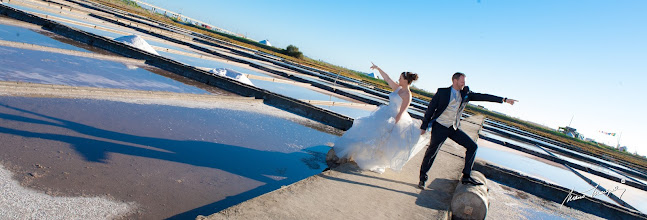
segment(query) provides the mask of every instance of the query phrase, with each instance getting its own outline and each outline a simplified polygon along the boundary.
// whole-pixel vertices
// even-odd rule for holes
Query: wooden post
[[[475,186],[470,184],[463,184],[459,182],[454,193],[451,204],[452,219],[458,219],[481,220],[485,219],[489,206],[487,180],[484,175],[477,171],[471,171],[471,177],[480,182],[484,183],[484,185]]]

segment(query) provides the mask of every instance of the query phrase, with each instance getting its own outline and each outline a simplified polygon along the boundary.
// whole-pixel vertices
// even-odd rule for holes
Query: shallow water
[[[30,187],[55,191],[63,194],[110,195],[120,200],[137,202],[145,210],[139,215],[157,219],[170,217],[193,218],[199,214],[207,215],[321,172],[325,167],[325,154],[330,148],[323,144],[336,140],[337,136],[319,131],[290,120],[253,112],[225,109],[204,109],[157,105],[145,105],[96,100],[8,97],[0,96],[0,160],[11,163],[16,173],[46,172],[29,183]],[[33,164],[37,164],[45,168],[35,168]]]
[[[26,28],[13,26],[9,25],[0,24],[0,40],[10,41],[24,43],[32,44],[49,47],[62,49],[79,51],[84,52],[89,52],[91,51],[58,41],[42,34]]]
[[[495,121],[487,120],[488,123],[491,123],[499,125],[515,131],[515,133],[520,133],[524,135],[525,137],[535,141],[542,144],[558,148],[560,148],[568,152],[588,158],[595,160],[595,161],[610,165],[617,166],[625,169],[632,170],[632,168],[605,160],[599,158],[584,154],[564,148],[548,142],[542,139],[546,139],[542,137],[536,137],[536,135],[528,133],[528,132],[509,126],[496,122]],[[507,131],[503,130],[506,132],[513,133],[512,131]]]
[[[0,61],[0,80],[62,85],[108,88],[179,92],[183,93],[208,94],[206,90],[191,86],[175,80],[154,73],[141,67],[152,68],[147,66],[140,66],[128,65],[117,62],[38,51],[29,50],[5,47],[0,47],[0,54],[3,58]]]
[[[591,189],[592,186],[569,170],[562,166],[559,167],[539,160],[537,158],[522,152],[514,152],[499,150],[506,147],[487,141],[483,139],[479,139],[477,143],[480,147],[477,151],[477,158],[494,163],[499,166],[518,171],[527,175],[565,187],[576,191],[581,192]],[[595,197],[615,204],[618,204],[605,195],[600,195]]]
[[[489,132],[482,132],[481,135],[498,140],[507,142],[514,145],[542,154],[547,155],[548,153],[544,149],[552,153],[555,157],[593,169],[602,172],[621,178],[625,178],[624,176],[611,169],[604,167],[600,165],[578,160],[567,156],[562,155],[556,151],[546,148],[541,148],[534,144],[507,138],[500,135],[500,134],[489,131],[490,129],[495,130],[502,130],[492,126],[484,125],[484,128],[488,129]]]

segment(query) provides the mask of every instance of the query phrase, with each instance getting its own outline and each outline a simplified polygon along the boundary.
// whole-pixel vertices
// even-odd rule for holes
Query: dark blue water
[[[62,85],[141,90],[162,91],[201,94],[209,94],[205,90],[159,75],[142,68],[117,62],[38,51],[20,49],[5,47],[0,47],[0,80]]]
[[[68,44],[55,40],[49,37],[26,28],[0,24],[0,40],[10,41],[33,44],[43,46],[62,49],[79,51],[86,52],[90,52],[90,51]]]

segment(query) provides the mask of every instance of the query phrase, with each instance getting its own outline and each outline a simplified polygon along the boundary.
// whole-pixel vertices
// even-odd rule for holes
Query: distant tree
[[[129,0],[122,0],[122,2],[123,2],[127,5],[136,7],[140,7],[139,6],[135,1]]]
[[[284,52],[284,54],[300,59],[304,58],[303,57],[303,53],[299,51],[299,48],[293,45],[289,45]]]

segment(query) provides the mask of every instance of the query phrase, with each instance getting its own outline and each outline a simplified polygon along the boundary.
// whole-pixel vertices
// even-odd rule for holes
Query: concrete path
[[[442,147],[438,157],[429,173],[428,189],[422,190],[417,188],[419,168],[425,151],[422,151],[406,164],[402,171],[396,172],[389,170],[382,174],[359,170],[355,164],[351,163],[344,164],[336,168],[311,177],[304,180],[258,197],[209,216],[198,216],[198,219],[447,219],[452,194],[455,188],[464,163],[463,159],[454,155],[464,155],[464,149],[448,139]],[[463,130],[474,139],[478,138],[478,131],[483,120],[483,116],[474,116],[465,120],[472,123],[462,123]]]

